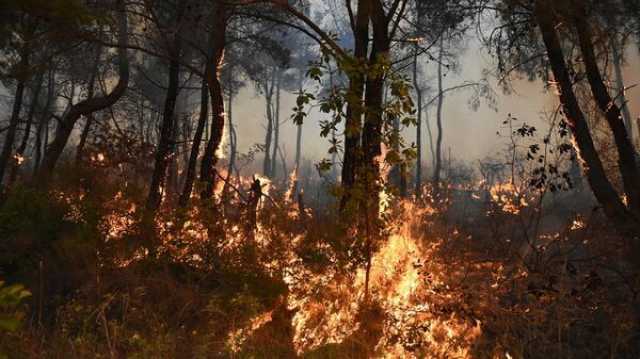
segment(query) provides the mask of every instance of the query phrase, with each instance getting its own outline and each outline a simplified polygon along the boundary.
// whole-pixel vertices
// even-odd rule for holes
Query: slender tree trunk
[[[214,14],[213,18],[217,21],[215,30],[214,28],[211,36],[211,50],[212,58],[210,64],[213,68],[208,72],[207,81],[210,94],[212,115],[211,134],[203,155],[201,166],[201,181],[206,185],[201,195],[204,200],[213,197],[216,178],[216,172],[215,167],[218,160],[216,153],[219,149],[223,134],[225,121],[225,114],[223,93],[220,78],[220,68],[222,64],[226,42],[227,11],[224,4],[217,4],[214,8]]]
[[[167,174],[167,170],[174,154],[175,143],[174,139],[175,111],[176,102],[179,90],[180,66],[179,62],[180,50],[180,44],[179,35],[175,35],[173,54],[169,67],[169,82],[164,105],[163,116],[160,133],[160,137],[155,157],[155,162],[146,208],[151,212],[155,212],[160,206],[162,199],[162,190],[169,192],[165,185]]]
[[[281,81],[281,73],[278,67],[277,74],[275,92],[275,106],[273,126],[274,134],[273,149],[271,157],[272,161],[271,166],[271,176],[276,179],[277,176],[277,154],[279,147],[280,118],[279,114],[280,110],[280,103]]]
[[[301,158],[302,138],[302,124],[298,124],[297,126],[296,139],[296,154],[295,158],[296,168],[297,170],[300,166]]]
[[[18,80],[13,104],[12,113],[2,149],[0,153],[0,187],[2,187],[3,180],[5,172],[11,160],[13,149],[21,112],[24,94],[25,84],[27,80],[29,61],[29,53],[26,51],[22,51],[20,64],[19,65],[19,73],[17,77]]]
[[[435,143],[433,138],[433,134],[431,129],[431,125],[429,115],[428,108],[426,108],[424,114],[424,122],[426,126],[429,143],[429,146],[431,158],[431,164],[432,168],[435,168]]]
[[[40,72],[36,80],[36,86],[32,93],[27,118],[27,122],[25,126],[24,133],[20,144],[16,150],[16,160],[12,161],[11,172],[9,178],[9,183],[10,185],[14,183],[16,179],[20,165],[19,160],[24,160],[24,156],[31,133],[31,129],[36,109],[38,105],[39,98],[43,82],[44,73]]]
[[[598,67],[597,59],[593,47],[593,39],[590,27],[586,19],[586,12],[581,5],[575,19],[578,38],[588,80],[594,99],[605,116],[613,135],[618,153],[618,162],[624,185],[624,190],[627,196],[629,207],[636,217],[640,218],[640,171],[637,164],[635,150],[624,122],[622,112],[610,95]]]
[[[90,114],[86,116],[86,122],[79,141],[76,152],[75,164],[77,166],[81,163],[85,147],[89,132],[94,120],[94,114]],[[99,66],[102,49],[102,46],[97,46],[96,52],[96,56],[94,64],[88,85],[88,94],[87,98],[91,100],[94,96],[95,81],[98,75]]]
[[[82,101],[72,106],[59,123],[56,129],[56,134],[52,142],[46,149],[39,172],[38,181],[43,184],[47,183],[70,137],[74,127],[81,116],[86,116],[92,113],[111,106],[117,102],[124,94],[127,88],[129,79],[129,64],[127,56],[128,37],[127,30],[127,16],[123,0],[118,0],[117,18],[118,28],[118,45],[119,77],[118,82],[112,91],[104,97],[96,97]]]
[[[333,151],[331,158],[332,165],[331,176],[331,177],[333,181],[337,181],[338,177],[338,151],[336,150],[337,151]],[[336,133],[335,130],[332,130],[332,139],[333,143],[337,143]]]
[[[176,15],[173,22],[175,27],[171,44],[167,50],[170,56],[168,74],[168,86],[165,99],[159,140],[155,156],[154,167],[150,184],[149,194],[147,199],[146,208],[149,213],[155,213],[160,206],[163,198],[163,188],[166,194],[172,192],[169,190],[171,182],[167,186],[167,171],[175,159],[176,119],[176,106],[179,92],[180,72],[180,59],[182,55],[182,42],[180,30],[183,15],[185,8],[184,2],[179,2]]]
[[[444,39],[444,35],[441,35],[438,62],[438,68],[437,72],[438,80],[438,96],[436,122],[438,131],[435,149],[435,164],[433,181],[435,185],[439,185],[442,168],[442,152],[443,130],[443,115],[442,113],[444,100],[443,83],[443,69]]]
[[[634,135],[633,123],[626,96],[626,91],[622,69],[622,51],[624,50],[618,40],[613,36],[610,41],[610,45],[612,50],[612,57],[615,74],[616,87],[618,92],[616,95],[617,99],[617,104],[621,110],[625,125],[629,134],[630,139],[633,141]]]
[[[358,175],[360,181],[364,186],[365,198],[361,200],[361,209],[365,238],[365,254],[366,258],[365,279],[365,302],[368,302],[369,290],[369,277],[372,264],[373,248],[380,235],[379,208],[379,194],[381,190],[380,175],[380,159],[382,152],[382,132],[384,107],[384,94],[386,73],[382,71],[377,71],[367,76],[365,88],[365,119],[362,133],[363,163]],[[369,68],[387,67],[389,63],[390,40],[388,27],[389,22],[381,1],[373,1],[371,12],[371,19],[373,34],[373,45],[369,58]]]
[[[208,117],[209,97],[207,82],[206,81],[206,77],[202,79],[200,111],[198,122],[194,136],[186,171],[184,187],[178,204],[183,207],[187,205],[192,192],[196,174],[197,161],[203,136],[204,129],[205,129]]]
[[[275,86],[275,76],[273,73],[271,81],[265,79],[264,86],[264,96],[266,108],[267,122],[267,132],[265,133],[264,146],[264,161],[262,164],[262,172],[266,177],[271,177],[272,162],[271,153],[271,149],[273,145],[273,130],[274,126],[273,121],[273,94]]]
[[[225,207],[225,212],[227,212],[226,207],[229,201],[230,183],[236,159],[236,140],[237,142],[233,121],[233,100],[234,96],[233,79],[233,72],[231,68],[230,73],[230,77],[227,104],[227,118],[228,122],[229,144],[229,157],[227,169],[227,176],[223,188],[223,204]]]
[[[47,87],[47,99],[38,120],[38,124],[36,132],[36,137],[34,147],[34,161],[33,174],[37,173],[40,163],[43,150],[43,139],[42,141],[43,130],[48,130],[48,120],[50,116],[49,112],[53,98],[55,87],[55,78],[54,71],[50,69],[49,73]],[[46,146],[46,143],[48,135],[45,139],[44,143]]]
[[[573,83],[566,64],[561,44],[556,31],[556,25],[549,4],[542,1],[537,1],[535,9],[535,18],[540,28],[551,68],[560,93],[559,98],[564,110],[567,121],[574,138],[579,156],[584,162],[583,170],[594,194],[609,219],[624,232],[630,231],[635,232],[640,226],[636,218],[628,211],[616,192],[613,186],[606,176],[604,168],[595,148],[588,126],[573,89]]]
[[[299,181],[300,173],[301,156],[302,148],[302,123],[296,123],[296,138],[295,161],[295,173],[294,175],[295,179],[293,185],[293,197],[297,196],[299,192],[300,188],[300,179]],[[299,83],[299,92],[302,93],[303,89],[304,78],[302,74],[300,74]]]
[[[296,139],[295,164],[296,177],[297,177],[297,173],[300,167],[301,156],[302,144],[302,124],[300,123],[296,124],[297,128]],[[304,78],[302,74],[300,74],[299,85],[299,90],[301,94],[303,90],[303,86]]]
[[[415,191],[416,197],[420,198],[422,193],[422,153],[423,155],[422,144],[422,89],[419,82],[418,75],[418,44],[416,43],[414,51],[413,74],[413,81],[414,89],[416,93],[417,111],[416,140],[417,151],[416,166]]]
[[[342,173],[342,186],[344,190],[340,205],[341,210],[345,209],[351,197],[351,190],[355,184],[357,168],[360,156],[362,117],[364,110],[363,98],[365,90],[365,76],[363,72],[355,71],[349,75],[349,87],[348,92],[350,100],[347,104],[345,130],[345,140]],[[366,61],[369,45],[370,1],[358,0],[357,11],[355,15],[355,23],[352,29],[354,36],[354,57],[356,62],[354,68],[362,68]]]

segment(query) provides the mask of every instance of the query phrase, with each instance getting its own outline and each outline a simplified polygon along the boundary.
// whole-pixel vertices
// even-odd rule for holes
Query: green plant
[[[17,284],[6,286],[4,281],[0,281],[0,331],[4,331],[13,332],[20,328],[24,314],[19,308],[24,300],[30,296],[31,296],[31,292],[22,285],[21,284]]]

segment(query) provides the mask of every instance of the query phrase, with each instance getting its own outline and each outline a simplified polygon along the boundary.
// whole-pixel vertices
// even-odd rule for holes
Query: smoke
[[[471,162],[493,155],[504,148],[505,140],[496,134],[502,129],[502,123],[510,114],[521,122],[534,126],[542,133],[548,130],[547,116],[557,110],[558,102],[557,95],[540,80],[516,79],[511,83],[513,91],[507,94],[502,91],[495,76],[488,79],[495,92],[495,106],[491,106],[483,99],[476,111],[468,104],[473,91],[466,90],[448,93],[445,98],[443,111],[444,153],[449,154],[455,159]],[[241,152],[246,151],[255,144],[264,144],[266,119],[264,98],[256,94],[252,87],[248,86],[241,91],[234,103],[234,121],[237,126],[239,137],[238,148]],[[466,50],[460,54],[459,73],[449,73],[444,80],[444,88],[455,86],[466,81],[478,81],[485,76],[485,70],[492,71],[496,68],[495,61],[477,40],[472,40]],[[327,153],[329,146],[328,140],[320,137],[319,122],[325,115],[312,108],[303,126],[303,143],[302,156],[315,162],[330,157]],[[626,52],[627,60],[624,71],[627,98],[633,119],[637,118],[640,111],[640,104],[637,100],[640,95],[640,87],[634,86],[640,82],[640,59],[635,46],[630,46]],[[281,100],[281,145],[289,163],[293,162],[295,154],[296,128],[290,118],[295,101],[295,94],[283,93]],[[436,64],[423,60],[423,71],[429,85],[435,89]],[[423,162],[428,167],[431,161],[426,123],[423,127]],[[436,116],[435,106],[431,106],[423,117],[423,121],[429,121],[434,137]],[[404,129],[403,136],[408,144],[416,143],[415,127]],[[430,99],[434,93],[425,97]]]

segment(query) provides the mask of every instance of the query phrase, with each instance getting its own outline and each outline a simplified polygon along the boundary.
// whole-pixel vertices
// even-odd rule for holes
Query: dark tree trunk
[[[25,85],[29,63],[29,54],[25,51],[22,52],[19,68],[18,80],[12,109],[12,113],[2,149],[0,153],[0,187],[2,187],[3,180],[5,172],[12,158],[12,153],[18,126],[20,120],[20,116],[24,94]]]
[[[155,155],[154,168],[150,184],[149,194],[147,199],[146,208],[150,213],[154,213],[160,207],[163,196],[162,189],[167,193],[171,192],[166,184],[167,180],[167,171],[171,163],[174,159],[175,153],[176,104],[179,91],[180,71],[180,59],[182,52],[182,42],[181,35],[179,30],[184,12],[184,3],[179,3],[177,13],[174,21],[175,31],[173,35],[172,43],[168,49],[170,55],[168,77],[168,86],[165,99],[159,139]]]
[[[170,62],[169,71],[169,82],[164,105],[163,115],[158,146],[155,157],[155,163],[146,207],[149,211],[154,212],[159,208],[162,200],[162,189],[165,185],[168,167],[174,152],[175,145],[173,135],[175,123],[175,107],[179,89],[179,77],[180,71],[178,46],[173,50],[174,53]],[[179,39],[174,43],[178,45]],[[168,189],[164,188],[165,192]]]
[[[275,108],[273,122],[273,130],[274,136],[272,153],[271,158],[271,177],[276,178],[277,176],[277,154],[279,147],[280,120],[280,115],[279,117],[280,109],[281,73],[279,68],[275,71],[277,71],[277,75],[275,87]]]
[[[48,121],[50,117],[49,113],[51,105],[53,98],[55,87],[55,76],[52,69],[49,73],[47,87],[47,99],[38,120],[38,125],[36,131],[36,137],[34,147],[34,165],[33,170],[34,174],[37,172],[39,167],[43,150],[43,139],[42,141],[43,130],[48,130]],[[46,145],[47,141],[45,135],[45,140],[44,144]]]
[[[581,8],[577,13],[575,20],[578,38],[588,80],[594,98],[599,108],[604,114],[613,135],[618,153],[618,162],[624,185],[624,190],[627,196],[629,207],[636,217],[640,217],[640,171],[637,165],[635,151],[623,119],[622,112],[610,95],[600,72],[592,42],[593,40],[590,27],[586,19],[586,12]]]
[[[422,148],[422,100],[423,102],[422,93],[422,89],[419,82],[418,75],[418,46],[416,42],[413,67],[413,79],[414,89],[416,93],[417,111],[416,140],[417,151],[416,166],[415,191],[416,197],[420,198],[422,193],[422,156],[423,153]]]
[[[626,91],[622,69],[623,54],[621,52],[625,51],[619,41],[613,36],[609,44],[612,50],[612,58],[615,74],[616,88],[619,94],[616,94],[618,106],[621,110],[626,128],[633,143],[634,135],[633,122],[627,101],[626,95]]]
[[[225,6],[219,3],[214,10],[214,17],[217,21],[216,28],[212,30],[211,45],[211,51],[212,57],[209,63],[213,70],[208,72],[207,81],[211,101],[212,119],[210,137],[204,152],[201,164],[201,180],[205,187],[201,194],[202,199],[208,199],[212,197],[214,192],[216,176],[215,168],[218,159],[215,152],[219,149],[223,134],[225,117],[223,93],[220,80],[220,68],[222,61],[226,44],[226,37],[227,15]]]
[[[265,136],[263,170],[263,174],[267,177],[271,177],[272,163],[271,153],[272,153],[271,149],[273,145],[274,120],[273,111],[273,96],[275,84],[275,70],[271,80],[265,79],[263,86],[263,90],[265,94],[267,125]]]
[[[120,99],[127,89],[129,78],[129,64],[127,56],[128,37],[127,30],[127,17],[123,0],[118,0],[118,17],[117,21],[118,25],[118,42],[119,80],[112,92],[102,97],[96,97],[82,101],[72,106],[59,123],[56,129],[56,133],[52,142],[47,148],[44,155],[41,166],[38,171],[39,175],[37,180],[45,185],[52,174],[56,164],[62,153],[66,145],[75,125],[81,116],[85,116],[113,105]]]
[[[435,150],[435,163],[433,180],[435,185],[439,185],[442,169],[442,152],[443,130],[443,124],[442,126],[443,116],[442,112],[444,100],[443,79],[443,62],[444,47],[443,49],[444,41],[444,35],[441,35],[440,42],[440,46],[438,60],[438,68],[437,72],[438,80],[438,96],[436,122],[438,131],[437,136]]]
[[[342,211],[345,208],[351,197],[351,190],[355,184],[356,180],[356,173],[361,151],[361,137],[362,117],[364,110],[363,98],[365,90],[365,76],[363,72],[355,71],[349,74],[349,87],[348,92],[350,100],[347,104],[345,130],[345,136],[344,151],[342,173],[342,186],[344,190],[340,206]],[[363,68],[366,61],[369,45],[370,1],[366,0],[362,0],[358,2],[354,26],[352,29],[354,36],[354,56],[356,63],[354,68]]]
[[[552,71],[560,93],[559,97],[568,123],[576,143],[579,156],[584,162],[583,170],[595,196],[601,205],[608,218],[617,226],[624,231],[637,231],[640,227],[636,218],[628,211],[616,192],[613,186],[606,176],[604,168],[595,148],[588,126],[573,89],[573,83],[565,61],[563,50],[556,31],[556,23],[552,17],[554,12],[540,2],[536,2],[535,17],[541,31],[549,62]]]
[[[363,171],[365,183],[368,191],[377,189],[372,187],[377,180],[379,175],[379,157],[381,153],[382,135],[385,74],[381,73],[371,74],[366,78],[365,99],[365,122],[363,127],[362,144],[364,157],[363,162],[364,166]],[[388,32],[388,22],[381,3],[377,0],[372,9],[371,15],[373,34],[373,47],[370,55],[369,62],[370,67],[377,65],[388,63],[389,59],[390,40]]]
[[[293,196],[298,195],[300,188],[299,189],[300,179],[299,181],[300,171],[301,155],[302,147],[302,123],[296,123],[296,138],[295,161],[295,167],[294,171],[295,171],[294,177],[295,177],[293,185]],[[303,91],[303,81],[304,79],[301,73],[299,81],[299,90],[301,94]]]
[[[24,160],[24,156],[31,133],[31,129],[36,109],[38,105],[39,98],[43,82],[44,73],[40,72],[36,80],[36,86],[32,93],[27,118],[27,123],[26,123],[22,139],[16,151],[16,160],[12,161],[11,172],[9,178],[9,183],[10,185],[14,183],[17,177],[20,164],[18,160]]]
[[[184,187],[179,201],[179,205],[183,207],[187,205],[192,192],[196,174],[197,161],[203,136],[203,134],[208,118],[209,96],[207,83],[205,77],[202,82],[201,94],[200,111],[198,122],[194,136],[186,172]]]
[[[76,151],[75,163],[77,167],[82,161],[84,150],[90,129],[93,123],[94,119],[93,113],[86,116],[86,122],[81,135]],[[95,81],[98,75],[97,73],[99,68],[102,46],[97,46],[96,52],[96,56],[90,79],[88,85],[88,93],[87,98],[91,100],[94,96]]]

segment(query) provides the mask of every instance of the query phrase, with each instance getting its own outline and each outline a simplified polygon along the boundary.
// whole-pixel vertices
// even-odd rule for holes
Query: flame
[[[15,161],[18,166],[22,165],[25,160],[24,156],[23,156],[19,154],[15,154],[13,157]]]
[[[335,266],[319,272],[310,270],[296,249],[309,233],[297,233],[288,240],[284,252],[263,261],[263,266],[270,273],[281,278],[287,286],[286,307],[294,313],[290,323],[293,330],[293,344],[299,355],[329,344],[339,345],[360,340],[358,336],[368,331],[377,332],[368,348],[378,357],[386,358],[411,357],[469,357],[473,342],[481,333],[481,322],[458,317],[455,313],[444,314],[438,309],[453,301],[459,292],[452,283],[464,276],[463,270],[446,263],[439,252],[447,239],[436,236],[427,236],[423,226],[426,219],[448,203],[433,201],[431,205],[419,205],[406,201],[399,202],[399,206],[390,206],[397,201],[384,191],[379,198],[381,211],[399,211],[372,257],[370,275],[370,302],[380,308],[379,315],[367,317],[364,299],[365,269],[344,270]],[[178,260],[182,260],[195,266],[208,265],[204,257],[194,250],[208,238],[206,218],[198,206],[193,206],[180,221],[169,211],[160,210],[155,219],[158,235],[162,240],[162,249]],[[136,222],[138,205],[119,191],[105,206],[109,212],[104,218],[102,225],[109,241],[120,240],[131,231]],[[248,324],[229,333],[225,343],[234,352],[239,352],[248,338],[274,318],[272,310],[260,313],[250,320]],[[226,240],[218,244],[217,250],[223,256],[246,244],[242,224],[225,220]],[[268,251],[274,240],[269,227],[258,218],[257,228],[253,234],[259,250]],[[284,208],[279,209],[291,219],[297,205],[290,188],[285,195]],[[144,248],[118,262],[122,267],[149,255]],[[502,201],[505,192],[515,192],[515,186],[501,185],[492,190],[491,195]],[[273,185],[268,178],[254,175],[261,182],[263,194],[270,195]],[[499,288],[504,276],[500,268],[488,282]],[[251,177],[241,177],[238,187],[248,190],[252,181]],[[271,202],[262,200],[258,208],[259,212],[271,207]],[[74,194],[59,194],[64,198],[77,199]],[[291,183],[295,181],[295,171],[290,175]],[[329,255],[329,262],[333,263],[338,261]],[[458,236],[458,230],[452,230],[451,235]],[[309,216],[313,212],[309,209],[305,209]],[[274,196],[282,193],[274,190]],[[425,197],[430,198],[431,194],[426,192]]]
[[[520,189],[516,187],[516,185],[511,182],[507,182],[505,183],[497,183],[492,186],[489,191],[492,200],[500,207],[503,212],[514,214],[519,214],[522,209],[529,206],[529,204],[525,196]]]
[[[244,343],[253,333],[272,320],[273,311],[269,311],[261,314],[251,319],[248,325],[244,327],[237,329],[229,333],[227,340],[227,345],[231,350],[232,352],[237,353],[241,350]]]
[[[373,257],[370,278],[372,300],[380,305],[385,317],[382,323],[382,336],[374,347],[378,357],[415,357],[407,347],[399,342],[408,340],[413,328],[428,323],[429,329],[421,333],[420,338],[413,338],[420,342],[421,346],[431,348],[431,354],[445,355],[449,357],[469,357],[470,343],[481,334],[479,322],[469,324],[452,315],[448,317],[439,317],[429,300],[443,290],[449,290],[446,279],[448,274],[443,266],[435,263],[428,265],[429,280],[425,281],[424,265],[421,260],[431,258],[441,243],[436,240],[424,243],[412,234],[412,229],[423,215],[428,214],[431,208],[420,209],[405,201],[403,215],[398,219],[399,229],[390,235]],[[298,309],[292,321],[295,331],[294,344],[299,354],[333,343],[342,343],[361,329],[362,323],[358,323],[358,313],[362,308],[362,294],[364,290],[365,270],[360,268],[354,275],[335,274],[323,276],[290,275],[287,280],[290,290],[289,306]],[[320,292],[324,295],[317,300],[309,296],[307,292]],[[294,278],[304,278],[304,282],[296,282]],[[445,293],[445,298],[453,294]],[[300,262],[293,259],[293,264]],[[290,268],[294,273],[297,268]]]
[[[573,231],[582,229],[586,226],[583,220],[579,218],[575,218],[577,219],[574,219],[570,228]]]

